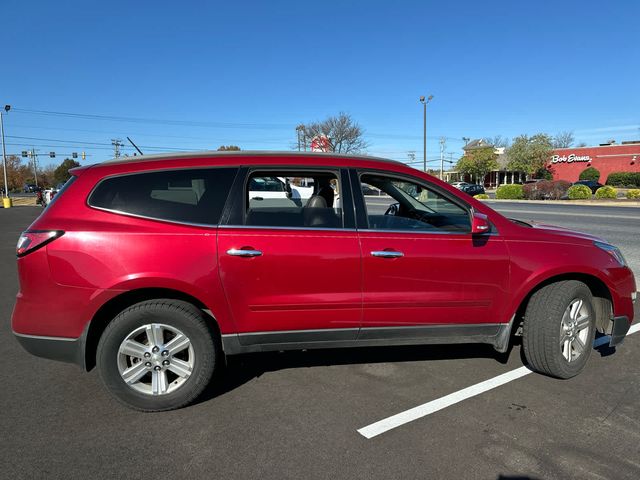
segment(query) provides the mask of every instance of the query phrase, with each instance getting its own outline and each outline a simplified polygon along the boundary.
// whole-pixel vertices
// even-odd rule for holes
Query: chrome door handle
[[[375,257],[390,258],[395,258],[402,257],[405,255],[401,252],[397,251],[386,250],[382,250],[384,251],[373,251],[372,250],[371,255]]]
[[[226,254],[233,256],[248,257],[252,257],[261,256],[262,252],[258,250],[246,249],[239,249],[234,248],[227,250]]]

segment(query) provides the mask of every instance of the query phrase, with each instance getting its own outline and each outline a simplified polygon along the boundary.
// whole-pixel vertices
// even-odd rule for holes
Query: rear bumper
[[[84,354],[84,337],[76,338],[52,337],[21,334],[14,332],[15,337],[24,349],[28,352],[36,356],[59,361],[76,364],[81,367],[85,367]]]
[[[617,316],[619,317],[614,317],[609,346],[613,347],[622,343],[630,328],[631,322],[628,317],[624,316]]]

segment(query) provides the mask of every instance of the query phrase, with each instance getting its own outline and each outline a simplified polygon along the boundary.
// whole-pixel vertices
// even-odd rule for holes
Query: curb
[[[614,200],[610,202],[604,201],[576,200],[525,200],[493,199],[476,199],[483,202],[494,202],[498,203],[502,202],[511,203],[534,204],[557,205],[570,205],[593,206],[608,206],[637,208],[640,207],[640,201],[636,200],[620,201]]]

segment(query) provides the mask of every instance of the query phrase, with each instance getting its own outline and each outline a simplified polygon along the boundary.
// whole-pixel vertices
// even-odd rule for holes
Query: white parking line
[[[514,370],[505,373],[432,401],[423,404],[379,421],[359,429],[357,431],[366,438],[370,439],[381,434],[415,420],[419,419],[467,399],[476,396],[534,372],[523,366]],[[594,347],[600,346],[608,342],[610,338],[606,335],[597,339],[594,343]],[[634,334],[640,330],[640,323],[631,326],[627,335]]]

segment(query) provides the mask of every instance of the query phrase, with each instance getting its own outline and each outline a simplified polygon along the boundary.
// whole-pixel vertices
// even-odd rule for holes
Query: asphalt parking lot
[[[488,346],[446,346],[367,348],[234,356],[198,404],[169,413],[145,414],[130,411],[111,399],[102,387],[95,371],[85,374],[75,366],[35,358],[23,351],[12,337],[9,321],[17,286],[14,252],[17,237],[42,210],[23,206],[0,211],[0,343],[4,363],[0,401],[0,476],[4,478],[265,478],[469,478],[480,479],[515,478],[594,478],[636,479],[640,477],[640,332],[633,334],[614,352],[605,347],[594,352],[583,374],[565,382],[532,373],[367,439],[360,431],[381,420],[523,367],[518,343],[506,354],[497,354]],[[561,215],[548,214],[547,221],[560,223]]]

